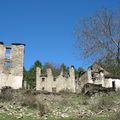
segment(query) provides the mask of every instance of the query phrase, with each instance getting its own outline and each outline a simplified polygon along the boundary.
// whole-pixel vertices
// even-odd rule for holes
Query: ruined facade
[[[117,90],[120,89],[120,77],[115,77],[111,76],[109,72],[108,72],[98,65],[97,64],[93,64],[93,65],[89,67],[87,71],[78,79],[75,79],[75,72],[74,67],[71,67],[69,70],[69,75],[66,77],[63,72],[62,70],[60,74],[58,77],[54,77],[51,69],[47,69],[47,75],[45,76],[44,77],[41,73],[41,69],[38,67],[36,70],[36,90],[51,92],[59,92],[63,90],[69,90],[71,92],[81,93],[84,87],[90,85],[88,86],[97,85],[93,87],[97,87],[104,88],[100,90],[106,90],[106,88]]]
[[[89,67],[87,71],[79,78],[75,79],[75,71],[73,66],[70,67],[69,72],[66,76],[62,70],[60,74],[60,75],[56,77],[54,77],[51,69],[47,69],[47,73],[45,77],[41,74],[41,70],[38,66],[36,69],[36,90],[51,92],[54,92],[67,91],[75,93],[75,92],[80,93],[82,92],[82,88],[86,85],[87,87],[89,84],[100,85],[101,87],[108,88],[113,88],[116,90],[120,89],[120,75],[119,77],[111,76],[108,72],[98,65],[97,64],[93,64],[93,65]],[[24,54],[24,49],[25,45],[24,44],[16,43],[12,43],[12,45],[8,46],[9,45],[4,45],[4,43],[0,42],[0,89],[5,86],[9,86],[13,88],[13,89],[17,89],[22,88],[22,83],[23,83],[23,89],[24,87],[25,89],[28,88],[29,90],[30,86],[27,83],[27,81],[24,81],[24,84],[23,81],[23,72]]]
[[[71,66],[69,70],[69,72],[68,76],[65,76],[63,73],[63,71],[61,71],[60,75],[56,77],[53,76],[52,71],[51,69],[47,69],[47,74],[46,76],[42,76],[41,71],[42,70],[38,67],[37,66],[36,73],[36,90],[51,92],[58,92],[67,90],[71,92],[75,92],[75,71],[73,66]]]
[[[77,82],[76,88],[77,92],[81,92],[81,91],[85,84],[89,83],[92,84],[100,85],[105,88],[112,88],[116,90],[120,89],[120,77],[111,76],[111,74],[98,65],[97,64],[93,64],[95,65],[90,66],[86,72],[86,73],[82,75],[79,79],[78,84]]]
[[[23,69],[24,55],[24,44],[15,43],[11,43],[13,44],[9,46],[5,45],[3,44],[5,43],[0,42],[0,89],[5,86],[9,86],[13,88],[13,89],[17,89],[22,88],[23,73]]]

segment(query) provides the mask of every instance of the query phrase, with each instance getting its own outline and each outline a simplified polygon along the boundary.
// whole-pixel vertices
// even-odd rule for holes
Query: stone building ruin
[[[80,93],[86,84],[96,85],[96,86],[100,85],[101,87],[110,89],[111,88],[116,91],[120,89],[120,76],[114,76],[112,75],[100,66],[97,64],[93,64],[93,65],[89,67],[87,71],[86,70],[85,74],[82,75],[77,82],[76,87],[76,91]]]
[[[74,93],[81,93],[85,87],[89,86],[90,87],[86,89],[88,90],[89,89],[90,91],[91,87],[98,89],[102,91],[116,90],[120,89],[120,77],[110,76],[112,75],[100,66],[97,64],[93,64],[93,65],[89,67],[87,71],[79,78],[76,79],[75,76],[75,71],[73,65],[69,70],[69,75],[67,76],[65,76],[62,70],[60,74],[58,77],[54,77],[51,69],[47,69],[47,75],[45,76],[44,77],[41,73],[41,69],[38,67],[37,66],[36,73],[36,90],[42,91],[53,92],[59,92],[63,90],[67,90]]]
[[[67,76],[64,75],[63,71],[61,71],[60,75],[56,77],[53,76],[52,71],[49,67],[47,70],[47,75],[45,76],[44,77],[41,73],[41,69],[38,67],[37,66],[36,73],[36,90],[42,91],[53,92],[57,92],[69,90],[67,91],[75,93],[73,92],[77,91],[75,89],[75,71],[73,66],[72,65],[69,69],[69,75]]]
[[[85,86],[96,85],[98,86],[93,86],[96,88],[100,86],[103,88],[112,88],[117,91],[119,88],[120,90],[120,76],[113,76],[108,72],[97,64],[93,64],[93,65],[89,67],[87,71],[79,78],[76,78],[75,75],[75,71],[74,66],[71,66],[69,69],[69,73],[65,74],[63,70],[61,72],[57,77],[54,77],[54,76],[51,69],[49,68],[45,71],[47,71],[47,74],[46,75],[42,75],[41,70],[41,68],[37,67],[36,70],[36,90],[42,91],[53,92],[67,91],[75,93],[81,93],[84,87]],[[23,44],[17,43],[13,43],[10,45],[4,45],[4,43],[2,42],[0,42],[0,88],[1,90],[4,86],[8,86],[14,88],[12,89],[17,89],[22,88],[23,85],[26,89],[28,89],[24,86],[28,86],[27,81],[26,82],[25,80],[23,84],[23,71],[24,55],[24,49],[25,45]]]
[[[24,55],[24,46],[26,45],[18,43],[12,43],[9,47],[8,45],[4,45],[4,43],[2,42],[0,42],[0,89],[5,86],[9,86],[13,88],[13,89],[17,89],[22,88],[23,72]]]

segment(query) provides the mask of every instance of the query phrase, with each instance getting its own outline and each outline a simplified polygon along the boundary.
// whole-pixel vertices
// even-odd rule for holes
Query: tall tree
[[[34,64],[34,68],[38,67],[42,68],[42,63],[38,60],[36,60]]]
[[[63,62],[60,67],[61,71],[62,69],[64,73],[68,73],[69,71],[69,67],[67,67]]]
[[[80,66],[77,70],[76,74],[76,78],[77,76],[78,78],[84,74],[85,72],[85,70],[81,67]]]
[[[108,58],[101,60],[101,59],[97,61],[97,65],[98,64],[101,66],[110,73],[112,74],[110,75],[120,76],[120,67],[117,65],[116,64],[114,59],[108,57]]]
[[[46,62],[43,67],[42,72],[42,74],[46,74],[46,70],[47,68],[51,68],[52,72],[54,76],[55,77],[59,75],[60,73],[60,65],[53,63]]]
[[[105,58],[106,56],[113,57],[117,62],[119,66],[120,64],[120,9],[119,9],[114,12],[112,10],[105,8],[100,10],[96,13],[96,14],[90,17],[81,19],[78,24],[76,28],[76,35],[77,39],[75,43],[75,47],[79,50],[83,51],[84,55],[88,57],[92,55],[96,55],[99,58]]]
[[[36,82],[36,67],[41,67],[42,69],[42,64],[38,59],[37,62],[36,60],[34,64],[27,72],[24,68],[24,80],[26,80],[31,87],[31,88],[35,88]]]

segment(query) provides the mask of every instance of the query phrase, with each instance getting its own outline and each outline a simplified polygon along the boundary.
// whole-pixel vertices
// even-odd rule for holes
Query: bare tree
[[[88,57],[92,55],[97,55],[98,58],[104,58],[109,55],[109,56],[114,58],[116,59],[118,64],[120,64],[120,9],[117,9],[114,13],[112,10],[105,8],[97,12],[96,13],[95,15],[87,18],[85,18],[79,21],[76,28],[75,34],[77,38],[77,39],[75,42],[75,47],[79,50],[83,51],[84,55]]]

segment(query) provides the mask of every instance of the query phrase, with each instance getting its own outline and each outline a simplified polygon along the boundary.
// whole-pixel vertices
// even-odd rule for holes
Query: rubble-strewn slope
[[[35,91],[17,90],[19,91],[14,91],[14,95],[12,92],[11,99],[8,99],[4,98],[8,96],[2,97],[6,94],[0,96],[0,120],[4,120],[8,118],[10,119],[8,120],[18,120],[16,119],[25,120],[41,120],[45,119],[52,120],[58,120],[56,119],[67,120],[119,120],[111,117],[112,115],[113,117],[114,113],[119,112],[120,106],[120,96],[119,92],[115,93],[111,93],[110,95],[102,94],[101,96],[97,96],[89,97],[81,95],[64,93],[56,94],[44,93],[46,94],[35,92]],[[117,117],[119,117],[118,114]],[[10,92],[9,95],[11,94]]]

